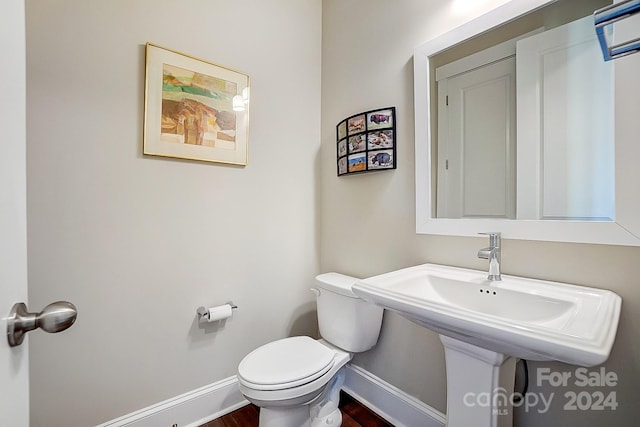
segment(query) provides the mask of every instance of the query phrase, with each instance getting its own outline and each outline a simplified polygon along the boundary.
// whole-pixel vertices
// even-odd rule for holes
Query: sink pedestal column
[[[445,348],[447,387],[447,427],[512,427],[513,416],[512,412],[513,406],[512,402],[515,374],[515,358],[463,342],[440,334],[441,340]]]

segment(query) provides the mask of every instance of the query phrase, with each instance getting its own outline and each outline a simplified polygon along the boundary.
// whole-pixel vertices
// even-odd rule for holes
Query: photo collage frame
[[[337,176],[396,168],[396,126],[395,107],[388,107],[364,112],[351,116],[340,122],[337,126]]]

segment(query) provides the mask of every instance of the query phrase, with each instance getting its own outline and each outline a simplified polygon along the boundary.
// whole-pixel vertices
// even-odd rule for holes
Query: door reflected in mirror
[[[603,0],[561,0],[429,57],[430,77],[430,127],[432,167],[432,211],[436,218],[496,218],[530,220],[614,221],[615,195],[614,172],[614,63],[603,61],[593,24],[593,11],[611,3]]]

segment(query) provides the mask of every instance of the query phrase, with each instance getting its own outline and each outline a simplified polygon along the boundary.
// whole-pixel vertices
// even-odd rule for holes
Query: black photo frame
[[[387,107],[355,114],[343,120],[336,126],[337,144],[337,176],[373,171],[396,169],[396,120],[395,107]]]

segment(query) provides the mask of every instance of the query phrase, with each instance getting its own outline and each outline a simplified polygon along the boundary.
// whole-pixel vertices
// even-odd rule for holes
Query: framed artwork
[[[247,165],[248,143],[248,103],[249,75],[162,47],[147,43],[146,50],[145,105],[143,153],[149,155],[240,165]]]
[[[355,173],[396,168],[396,145],[395,106],[357,114],[341,121],[336,127],[337,139],[337,172],[338,176]]]

